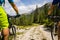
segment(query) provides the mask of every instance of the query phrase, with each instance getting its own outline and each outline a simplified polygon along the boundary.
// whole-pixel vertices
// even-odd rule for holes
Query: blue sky
[[[22,0],[20,1],[26,5],[37,4],[41,4],[45,2],[46,1],[46,2],[50,2],[51,0]]]
[[[54,1],[52,0],[14,0],[14,1],[17,6],[19,10],[19,14],[27,13],[31,12],[31,11],[36,9],[36,5],[38,5],[38,7],[40,7],[44,5],[46,3]],[[15,15],[15,12],[11,6],[8,2],[7,0],[6,1],[6,6],[4,7],[7,13],[11,15]]]

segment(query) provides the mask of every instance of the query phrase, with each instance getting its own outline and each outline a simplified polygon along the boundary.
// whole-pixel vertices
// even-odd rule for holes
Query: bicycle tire
[[[13,32],[13,35],[16,35],[16,29],[13,25],[13,30],[12,28]]]
[[[12,30],[8,33],[10,33],[10,35],[16,35],[16,30],[15,26],[13,26],[8,29]],[[12,34],[11,32],[12,31]]]
[[[13,39],[14,40],[16,39],[16,27],[14,25],[10,27],[9,28],[10,31],[9,30],[9,35],[13,37],[11,40]],[[13,32],[10,32],[11,30]]]
[[[53,30],[51,26],[51,36],[52,40],[54,40],[53,34]]]

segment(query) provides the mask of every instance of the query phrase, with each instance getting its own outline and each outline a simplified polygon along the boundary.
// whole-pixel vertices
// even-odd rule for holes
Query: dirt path
[[[16,38],[16,40],[41,40],[45,39],[48,40],[52,40],[51,37],[50,32],[46,31],[45,32],[43,27],[45,26],[42,25],[38,25],[40,26],[29,28],[31,29],[21,31],[20,29],[20,32],[25,32],[21,35],[17,35]],[[57,36],[56,35],[55,40],[57,40]]]

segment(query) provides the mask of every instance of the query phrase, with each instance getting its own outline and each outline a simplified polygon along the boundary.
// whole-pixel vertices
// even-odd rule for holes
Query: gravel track
[[[45,39],[48,40],[52,40],[51,37],[51,36],[50,32],[44,30],[44,26],[42,25],[38,25],[40,26],[29,28],[31,29],[26,30],[22,29],[25,31],[19,30],[21,32],[25,32],[23,34],[19,35],[16,36],[16,40],[41,40]],[[57,36],[53,39],[58,40],[57,37]],[[18,31],[17,30],[17,32],[18,32]]]

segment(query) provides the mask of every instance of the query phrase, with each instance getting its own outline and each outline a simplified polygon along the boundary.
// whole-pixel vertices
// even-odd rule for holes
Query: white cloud
[[[44,6],[43,5],[47,2],[42,3],[44,4],[39,4],[29,5],[27,6],[23,5],[18,7],[19,9],[20,14],[23,13],[27,13],[31,12],[31,11],[36,9],[36,5],[38,5],[38,7]]]
[[[35,9],[36,7],[36,5],[30,5],[28,6],[20,6],[19,9],[20,14],[23,13],[27,13]]]

